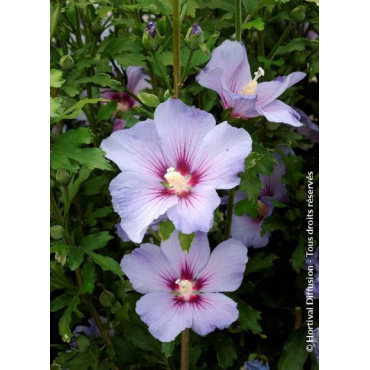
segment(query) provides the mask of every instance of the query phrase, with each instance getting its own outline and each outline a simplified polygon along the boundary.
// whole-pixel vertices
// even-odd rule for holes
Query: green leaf
[[[100,218],[104,218],[106,217],[113,212],[113,210],[111,206],[106,206],[98,209],[94,211],[91,208],[91,204],[89,204],[88,210],[86,213],[87,223],[88,221],[89,226],[94,226],[97,224],[97,220]]]
[[[168,240],[175,228],[173,224],[170,220],[169,220],[159,223],[158,234],[162,240]]]
[[[111,76],[105,73],[99,73],[91,77],[85,77],[77,80],[76,83],[80,84],[87,83],[88,83],[104,87],[109,87],[115,90],[119,90],[123,89],[121,83],[117,81],[112,79]]]
[[[307,45],[309,45],[309,41],[305,38],[297,38],[292,40],[285,45],[281,46],[279,46],[275,54],[275,55],[279,55],[293,52],[294,51],[303,51],[305,50]]]
[[[247,199],[245,199],[236,203],[235,208],[235,214],[239,216],[244,215],[242,214],[247,214],[252,217],[254,217],[254,218],[258,216],[258,202],[253,202]]]
[[[260,31],[264,30],[265,22],[264,24],[263,20],[259,17],[242,25],[242,29],[246,29],[251,30],[249,29],[254,28],[259,31]]]
[[[90,169],[98,168],[104,170],[113,170],[107,159],[104,158],[105,153],[99,148],[78,148],[84,144],[90,144],[92,141],[92,134],[89,128],[81,127],[76,129],[67,131],[66,133],[57,138],[57,139],[51,150],[51,156],[50,161],[52,169],[67,169],[73,172],[77,172],[79,168],[79,165],[83,165]]]
[[[192,243],[195,236],[195,233],[189,234],[184,234],[180,232],[179,231],[179,235],[178,235],[181,247],[183,251],[189,251]]]
[[[61,336],[63,342],[65,342],[69,343],[72,337],[72,333],[70,329],[71,320],[72,312],[77,311],[77,307],[80,302],[79,296],[75,296],[72,301],[68,307],[64,312],[61,317],[59,321],[59,333]]]
[[[245,170],[247,170],[255,166],[256,166],[257,162],[258,162],[263,158],[263,154],[262,154],[255,152],[251,152],[248,156],[245,161]]]
[[[273,253],[269,253],[262,251],[263,252],[259,252],[249,259],[246,268],[246,270],[245,275],[249,274],[253,272],[257,272],[264,269],[270,268],[275,260],[279,257]]]
[[[305,330],[298,330],[293,332],[284,345],[283,349],[278,365],[278,370],[291,370],[302,369],[308,355],[308,353],[306,350],[306,334]]]
[[[249,170],[246,171],[240,175],[241,179],[240,186],[240,190],[245,191],[249,200],[250,200],[256,204],[258,199],[259,194],[263,187],[263,184],[260,179],[258,174],[256,172]]]
[[[80,288],[80,293],[85,293],[92,294],[93,292],[96,279],[96,273],[94,264],[90,261],[88,261],[84,263],[81,273],[83,278],[83,282]]]
[[[262,332],[262,328],[259,322],[261,319],[261,315],[260,311],[254,309],[243,301],[239,300],[237,300],[238,304],[239,316],[238,320],[241,326],[244,330],[249,330],[254,334],[261,334]]]
[[[161,347],[161,351],[165,356],[167,358],[171,356],[174,348],[175,342],[176,341],[173,341],[169,342],[162,342]]]
[[[58,311],[67,306],[70,304],[73,298],[73,296],[72,295],[67,293],[63,293],[52,301],[50,306],[50,310],[51,312],[55,312]]]
[[[99,249],[105,247],[108,243],[113,238],[109,233],[108,231],[105,231],[93,234],[92,234],[85,237],[82,241],[82,246],[88,250],[91,251],[97,249]]]
[[[148,106],[151,107],[155,108],[156,107],[161,103],[156,95],[143,92],[142,92],[138,94],[138,96],[143,103]]]
[[[59,117],[62,114],[63,110],[61,103],[61,99],[59,98],[50,98],[50,117],[53,118]]]
[[[62,86],[65,80],[62,78],[63,72],[55,69],[51,69],[50,72],[50,85],[51,87],[58,88]]]
[[[256,10],[258,9],[259,4],[259,0],[242,0],[244,6],[247,13],[247,14],[251,14],[252,13]]]
[[[232,366],[234,361],[237,359],[237,354],[235,348],[235,346],[231,338],[227,337],[224,337],[216,343],[217,357],[218,362],[219,366],[223,369],[226,369]]]
[[[79,172],[77,179],[71,182],[68,186],[70,201],[72,201],[77,194],[83,182],[87,180],[91,174],[92,170],[85,167],[82,167]]]
[[[86,251],[86,252],[96,264],[97,264],[105,271],[110,271],[114,273],[119,276],[122,276],[122,270],[119,263],[112,258],[98,254],[92,251]]]
[[[68,264],[71,270],[73,271],[77,269],[83,261],[84,254],[84,250],[80,247],[71,246],[68,251]]]
[[[105,104],[101,105],[98,111],[97,115],[97,119],[99,122],[105,120],[109,119],[116,111],[118,102],[116,101],[112,101]]]
[[[300,238],[297,248],[294,251],[291,257],[290,261],[292,265],[293,270],[297,272],[298,273],[304,265],[305,264],[306,256],[306,252],[304,240],[303,238]]]
[[[50,262],[51,273],[50,280],[51,288],[51,292],[56,291],[54,290],[71,289],[75,289],[75,284],[72,280],[72,279],[65,275],[64,270],[62,266],[59,262],[53,261]]]

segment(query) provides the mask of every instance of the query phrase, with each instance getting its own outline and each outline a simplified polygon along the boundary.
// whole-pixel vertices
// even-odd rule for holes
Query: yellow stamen
[[[258,84],[257,81],[259,77],[264,76],[264,70],[260,67],[259,67],[257,72],[253,73],[255,74],[255,77],[249,82],[243,88],[239,93],[239,94],[244,95],[255,95],[257,88]]]
[[[167,169],[167,173],[164,176],[165,178],[168,182],[170,188],[174,190],[177,194],[181,193],[181,192],[189,190],[189,186],[187,185],[188,179],[182,175],[172,167],[171,167]]]

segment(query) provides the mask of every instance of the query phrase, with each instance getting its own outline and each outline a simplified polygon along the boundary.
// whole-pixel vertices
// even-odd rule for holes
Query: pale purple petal
[[[240,241],[247,247],[259,248],[264,247],[268,244],[270,236],[269,232],[261,236],[261,228],[264,218],[254,218],[248,215],[244,215],[240,216],[233,215],[232,223],[231,228],[231,237]]]
[[[262,107],[256,105],[256,109],[260,114],[265,116],[268,121],[273,122],[284,123],[289,124],[293,126],[298,127],[302,126],[302,124],[299,120],[300,116],[295,110],[286,104],[279,100],[274,100],[274,101]]]
[[[210,86],[209,79],[206,75],[209,72],[216,69],[220,69],[218,76],[215,74],[211,77],[220,79],[228,90],[236,93],[240,91],[251,79],[250,67],[248,61],[246,50],[244,46],[241,42],[235,41],[225,40],[222,44],[213,50],[210,61],[207,64],[197,77],[197,80],[199,84],[205,87]]]
[[[152,244],[142,244],[140,248],[136,248],[132,253],[124,256],[121,262],[121,266],[124,273],[129,279],[134,289],[143,294],[154,292],[170,292],[174,283],[177,278],[177,273],[171,266],[167,258],[162,251],[160,247]]]
[[[136,304],[136,312],[149,327],[149,331],[154,337],[163,342],[169,342],[174,340],[178,334],[186,328],[190,328],[192,324],[192,316],[191,309],[189,304],[178,304],[173,294],[169,293],[151,293],[143,296]]]
[[[132,92],[136,95],[142,90],[147,88],[151,90],[151,85],[147,80],[150,78],[145,74],[143,72],[142,67],[134,66],[130,66],[126,68],[127,80],[127,89]]]
[[[273,101],[283,93],[287,89],[301,80],[307,75],[301,72],[294,72],[287,76],[280,76],[276,78],[276,79],[272,81],[259,83],[257,89],[257,103],[261,108]]]
[[[232,107],[233,108],[231,114],[232,117],[237,117],[250,118],[259,116],[260,114],[256,111],[255,106],[257,98],[257,95],[242,95],[230,92],[225,92],[224,94],[227,98],[227,104],[223,104],[225,109]]]
[[[233,322],[237,320],[239,313],[237,309],[237,304],[231,299],[223,294],[217,293],[207,293],[205,294],[201,294],[199,302],[192,304],[191,308],[193,316],[193,323],[191,327],[198,335],[205,335],[211,332],[217,328],[222,329],[228,328]]]
[[[230,126],[227,122],[223,122],[215,127],[212,131],[208,133],[202,142],[194,162],[195,173],[193,173],[199,184],[210,185],[218,189],[229,189],[237,186],[240,182],[238,174],[244,171],[244,163],[246,156],[252,151],[252,140],[247,131]]]
[[[125,171],[112,180],[109,188],[112,197],[112,201],[115,212],[119,214],[121,218],[121,226],[133,242],[140,243],[143,238],[148,226],[161,215],[163,215],[169,208],[174,206],[178,201],[176,196],[168,194],[165,189],[157,179],[152,176],[141,173],[129,171]]]
[[[228,292],[235,291],[241,284],[247,260],[247,248],[239,241],[235,239],[230,239],[221,243],[214,249],[208,262],[197,278],[197,284],[199,284],[201,292]]]
[[[141,173],[149,174],[155,176],[159,181],[163,181],[163,176],[170,166],[162,151],[153,120],[148,120],[137,123],[134,127],[128,130],[121,130],[114,132],[107,138],[102,141],[101,147],[106,153],[106,157],[115,162],[121,171],[129,170]]]
[[[207,234],[198,232],[194,238],[189,252],[184,252],[181,247],[178,237],[178,232],[174,231],[168,240],[161,243],[161,248],[173,267],[175,271],[180,272],[178,278],[183,279],[192,280],[207,263],[210,255],[210,249]]]
[[[167,216],[174,224],[176,229],[186,234],[189,234],[196,231],[208,232],[213,223],[214,211],[220,203],[220,199],[217,193],[213,188],[207,186],[195,185],[187,197],[183,198],[179,197],[178,203],[167,211]]]
[[[208,132],[214,128],[216,123],[214,117],[210,114],[197,108],[188,106],[178,99],[169,99],[158,106],[154,114],[154,118],[157,131],[160,138],[162,147],[164,152],[171,162],[171,166],[177,170],[189,173],[191,169],[196,153],[202,140]]]

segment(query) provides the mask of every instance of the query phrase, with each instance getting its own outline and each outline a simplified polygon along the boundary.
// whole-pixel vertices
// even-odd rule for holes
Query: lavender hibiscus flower
[[[289,106],[277,99],[286,89],[303,79],[306,75],[301,72],[295,72],[287,76],[279,77],[272,81],[268,82],[257,83],[257,80],[264,75],[263,69],[259,68],[252,80],[246,49],[243,44],[237,41],[226,40],[218,47],[214,49],[210,60],[197,77],[198,83],[203,86],[216,91],[219,95],[225,109],[232,108],[232,116],[237,117],[248,118],[260,116],[265,116],[268,121],[275,122],[279,122],[289,124],[295,126],[301,126],[299,114]]]
[[[100,336],[101,334],[97,325],[94,319],[95,318],[92,318],[88,319],[88,325],[82,325],[76,326],[76,327],[73,332],[74,335],[77,336],[83,333],[84,334],[91,338],[94,336]],[[112,327],[112,323],[110,326],[109,335],[112,336],[114,335],[114,330]],[[102,316],[100,316],[102,323],[106,323],[106,318]]]
[[[197,233],[194,239],[189,252],[184,252],[180,245],[176,230],[168,240],[161,243],[161,247],[151,244],[143,244],[130,254],[123,257],[121,264],[123,272],[127,275],[135,290],[145,295],[136,303],[136,311],[144,322],[149,326],[149,330],[153,336],[163,342],[173,341],[179,333],[186,328],[191,328],[200,335],[205,335],[216,329],[224,329],[231,325],[238,317],[237,303],[220,292],[231,292],[236,290],[241,284],[247,260],[247,250],[239,241],[230,239],[219,244],[211,254],[206,233]]]
[[[274,207],[271,199],[286,203],[288,201],[286,188],[282,181],[282,177],[285,172],[285,166],[281,160],[280,156],[276,155],[278,162],[275,166],[273,173],[269,176],[262,175],[261,173],[260,178],[264,186],[260,193],[258,203],[258,217],[252,217],[246,214],[241,216],[233,215],[231,230],[232,237],[241,241],[245,246],[257,248],[265,247],[269,243],[270,233],[265,233],[262,237],[261,233],[264,220],[271,215]],[[241,192],[236,192],[235,197],[235,203],[246,198],[245,194]]]
[[[147,81],[149,77],[145,74],[144,74],[141,67],[135,66],[130,66],[126,69],[127,81],[127,89],[136,95],[142,90],[146,88],[151,88],[151,84]],[[126,92],[106,91],[102,94],[103,98],[116,101],[118,102],[117,109],[118,112],[124,112],[132,108],[138,104],[138,102],[128,94]]]
[[[135,243],[141,242],[148,226],[153,220],[166,213],[168,218],[174,223],[176,229],[184,233],[191,233],[195,231],[209,231],[213,222],[213,212],[221,201],[215,189],[231,189],[240,183],[239,173],[244,170],[244,160],[251,150],[252,137],[243,129],[237,129],[224,122],[216,126],[214,117],[207,112],[186,105],[180,100],[170,99],[156,107],[153,119],[138,123],[132,128],[115,132],[102,142],[101,146],[107,157],[115,162],[122,172],[109,184],[114,209],[121,217],[121,227]]]
[[[244,366],[244,370],[270,370],[270,367],[259,360],[258,359],[254,359],[254,360],[246,362]]]

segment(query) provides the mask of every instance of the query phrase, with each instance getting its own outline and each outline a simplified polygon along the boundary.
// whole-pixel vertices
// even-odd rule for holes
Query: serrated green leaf
[[[257,18],[242,25],[242,29],[246,29],[251,30],[249,29],[253,28],[257,30],[260,31],[264,30],[265,23],[263,21],[260,17],[257,17]]]
[[[59,321],[59,333],[61,336],[63,342],[65,342],[69,343],[72,337],[72,333],[70,329],[71,320],[72,312],[76,311],[77,307],[80,302],[79,296],[75,296],[72,300],[72,301],[68,307],[64,312],[61,317]]]
[[[92,234],[85,237],[82,241],[82,246],[88,250],[90,251],[92,250],[99,249],[105,247],[108,243],[113,238],[109,233],[108,231],[105,231],[93,234]]]
[[[71,296],[73,295],[67,293],[63,293],[52,301],[50,307],[50,311],[52,312],[56,312],[69,305],[71,302],[74,296]]]
[[[69,194],[70,201],[72,201],[77,194],[83,182],[87,180],[91,174],[92,170],[85,167],[82,167],[79,172],[77,178],[70,182],[68,186]]]
[[[85,262],[81,271],[82,275],[83,281],[82,285],[80,287],[80,291],[78,292],[83,293],[92,294],[93,292],[96,279],[96,273],[94,264],[90,261],[86,261],[88,262]]]
[[[240,186],[240,190],[244,191],[247,195],[248,199],[256,204],[258,199],[259,194],[263,187],[263,184],[260,179],[258,174],[256,172],[249,170],[246,171],[240,175],[241,179]]]
[[[252,217],[254,217],[254,218],[258,216],[258,202],[253,202],[247,199],[246,199],[239,201],[235,206],[235,214],[239,216],[242,216],[243,214],[247,214]]]
[[[179,238],[180,244],[183,251],[189,251],[192,243],[195,236],[195,233],[189,234],[184,234],[180,232],[179,232],[178,236]]]
[[[118,102],[116,101],[111,101],[106,104],[101,105],[99,109],[97,114],[97,118],[98,122],[109,119],[116,111]]]
[[[302,369],[308,355],[306,348],[306,332],[303,330],[295,330],[291,335],[285,343],[283,349],[278,365],[278,370],[291,370]]]
[[[112,258],[98,254],[92,251],[86,251],[87,253],[95,263],[99,265],[104,271],[110,271],[114,273],[119,276],[122,276],[122,270],[119,263]]]
[[[50,72],[50,86],[56,88],[58,88],[62,86],[65,81],[62,76],[63,76],[63,72],[55,69],[51,69]]]
[[[262,154],[255,152],[251,152],[248,156],[245,161],[245,170],[247,170],[253,167],[263,158],[263,154]]]
[[[99,73],[91,77],[84,77],[76,81],[77,84],[83,84],[88,83],[104,87],[108,87],[115,90],[119,90],[123,89],[121,83],[115,80],[109,75],[105,73]]]
[[[269,267],[273,266],[273,261],[274,261],[279,258],[273,253],[259,252],[249,259],[247,264],[245,273],[246,275],[251,273],[260,271],[264,269],[271,268]]]
[[[169,220],[159,223],[158,234],[162,240],[168,240],[175,228],[173,224],[170,220]]]
[[[138,94],[138,96],[145,105],[155,108],[156,107],[161,103],[156,95],[143,92],[142,92]]]
[[[68,264],[71,270],[73,271],[77,269],[83,261],[84,255],[84,250],[80,247],[71,246],[68,251]]]
[[[241,326],[244,330],[250,330],[253,334],[258,334],[262,333],[262,328],[259,322],[261,319],[261,315],[260,311],[254,309],[250,306],[244,302],[240,300],[238,300],[238,304],[239,316],[238,320]]]
[[[104,170],[113,170],[107,159],[104,158],[105,153],[99,148],[80,148],[81,145],[86,144],[90,144],[92,141],[92,134],[89,128],[81,127],[76,129],[67,131],[66,133],[58,137],[55,143],[52,147],[50,161],[52,169],[67,169],[73,172],[77,172],[80,165],[83,165],[90,169],[98,168]]]

